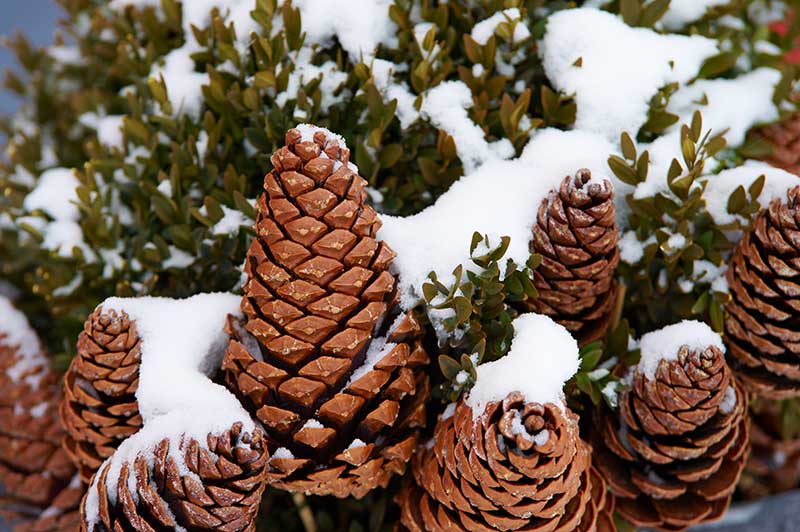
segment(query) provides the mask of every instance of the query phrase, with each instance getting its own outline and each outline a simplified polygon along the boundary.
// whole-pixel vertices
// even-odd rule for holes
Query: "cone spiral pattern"
[[[17,524],[15,532],[41,532],[74,530],[79,520],[77,509],[83,490],[68,457],[61,447],[63,433],[58,418],[58,408],[61,392],[57,375],[49,367],[47,359],[42,353],[24,353],[20,346],[11,344],[6,335],[0,332],[0,483],[4,487],[0,498],[0,515]]]
[[[683,530],[694,524],[719,518],[728,506],[748,454],[748,440],[745,391],[732,376],[721,350],[713,345],[702,351],[691,351],[685,346],[680,349],[676,360],[661,360],[652,380],[636,368],[633,373],[631,387],[619,396],[619,413],[602,408],[596,417],[598,426],[595,430],[595,465],[601,470],[616,498],[616,511],[633,525],[664,530]]]
[[[550,192],[540,205],[531,243],[531,252],[542,255],[542,263],[534,272],[534,283],[539,293],[538,297],[523,301],[524,310],[548,315],[571,332],[582,345],[602,337],[609,325],[613,312],[616,290],[614,271],[619,259],[618,243],[619,236],[615,221],[614,193],[610,182],[591,182],[591,173],[584,169],[577,172],[576,177],[566,177],[558,189]]]
[[[138,454],[135,459],[122,461],[116,479],[111,478],[112,464],[107,463],[100,469],[82,505],[83,531],[102,531],[134,530],[141,531],[173,530],[179,527],[191,531],[217,531],[234,532],[254,530],[254,522],[266,483],[267,445],[262,432],[258,429],[252,433],[243,431],[241,423],[236,423],[227,432],[208,434],[207,441],[203,444],[185,435],[177,441],[163,439],[149,452],[153,455]]]
[[[526,403],[522,394],[512,393],[503,401],[489,403],[482,414],[473,420],[473,410],[461,400],[450,417],[441,417],[437,423],[432,444],[418,450],[413,461],[413,480],[400,495],[401,524],[411,532],[520,530],[529,531],[615,531],[610,512],[611,496],[606,494],[604,482],[591,468],[591,447],[579,438],[577,416],[562,406],[551,404]]]
[[[388,269],[395,253],[375,236],[380,224],[376,212],[365,203],[364,181],[349,162],[349,151],[323,129],[304,139],[300,129],[287,131],[286,145],[272,155],[273,170],[264,179],[264,192],[258,200],[257,236],[249,250],[245,268],[248,278],[242,303],[245,333],[235,331],[237,325],[231,321],[231,339],[223,363],[227,385],[265,426],[273,454],[269,474],[272,484],[292,491],[362,497],[375,486],[385,486],[392,474],[403,472],[415,446],[417,428],[424,423],[429,386],[424,367],[429,361],[419,339],[421,329],[412,314],[398,317],[396,281]]]
[[[734,249],[727,274],[731,297],[726,307],[728,312],[725,323],[726,341],[731,358],[743,382],[758,396],[775,399],[800,396],[800,329],[797,324],[800,319],[800,281],[796,278],[800,272],[800,211],[797,204],[800,199],[800,186],[788,191],[786,201],[774,200],[756,216],[752,230],[746,233]]]
[[[796,113],[780,122],[752,130],[749,135],[751,139],[759,140],[767,145],[769,149],[769,153],[761,158],[764,162],[800,176],[800,113]]]
[[[138,385],[138,376],[141,357],[140,338],[136,331],[136,324],[126,313],[98,308],[86,321],[78,339],[77,352],[64,378],[65,396],[61,406],[61,418],[67,434],[64,440],[64,447],[79,469],[83,482],[87,483],[103,462],[112,455],[121,442],[138,430],[142,423],[135,396]]]
[[[750,406],[750,440],[752,450],[737,488],[738,492],[745,498],[756,499],[797,488],[800,484],[800,438],[783,438],[780,402],[768,400],[756,400]]]

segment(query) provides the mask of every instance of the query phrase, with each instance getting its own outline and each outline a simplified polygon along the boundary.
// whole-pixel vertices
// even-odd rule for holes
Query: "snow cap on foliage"
[[[724,353],[725,349],[721,336],[715,332],[705,323],[692,320],[685,320],[643,335],[640,341],[641,356],[638,366],[639,371],[643,372],[646,377],[650,379],[654,378],[661,360],[677,360],[679,350],[684,346],[688,346],[690,351],[703,351],[709,347],[714,346]]]
[[[466,404],[471,407],[474,416],[479,416],[490,401],[503,401],[511,392],[521,392],[527,402],[563,404],[563,384],[576,373],[579,367],[579,350],[577,342],[564,327],[556,323],[547,316],[531,313],[519,316],[512,323],[515,332],[509,352],[498,360],[481,364],[476,368],[477,376],[475,383],[465,399]]]
[[[612,175],[606,164],[607,156],[615,150],[606,140],[590,133],[575,131],[566,132],[553,129],[537,131],[520,158],[508,161],[494,160],[486,163],[474,172],[461,178],[431,206],[416,215],[405,217],[382,216],[383,226],[377,236],[389,244],[398,253],[393,263],[399,275],[400,303],[407,309],[413,307],[422,295],[422,287],[431,271],[435,271],[443,283],[452,278],[451,271],[460,263],[469,269],[469,248],[474,231],[488,235],[492,245],[499,245],[502,236],[510,236],[510,244],[500,267],[504,270],[506,257],[521,265],[525,264],[530,256],[529,242],[540,203],[566,176],[573,175],[581,168],[589,168],[595,181]]]
[[[716,41],[700,36],[662,35],[649,29],[629,27],[619,18],[609,13],[589,8],[580,8],[556,12],[548,18],[546,32],[539,49],[546,73],[555,88],[566,94],[575,94],[577,106],[576,128],[597,133],[616,143],[622,131],[629,131],[634,137],[647,118],[649,100],[662,87],[673,82],[685,83],[694,77],[705,59],[718,53]]]
[[[300,9],[303,31],[306,35],[306,45],[317,44],[328,47],[335,37],[354,62],[373,57],[377,48],[380,44],[396,47],[397,41],[396,35],[397,29],[389,15],[389,10],[393,0],[296,0],[292,3]]]
[[[690,123],[694,112],[698,109],[702,114],[704,132],[711,129],[712,135],[724,132],[729,146],[739,146],[744,142],[747,131],[756,124],[770,122],[778,119],[778,111],[772,100],[774,88],[780,79],[780,72],[770,68],[761,68],[733,79],[700,80],[677,91],[670,99],[668,111],[679,116],[679,120],[652,143],[642,145],[640,149],[649,151],[651,161],[647,179],[636,187],[635,198],[649,197],[668,188],[666,177],[673,158],[677,158],[681,163],[680,131],[681,125]],[[705,106],[697,103],[707,99]]]
[[[677,30],[682,28],[688,24],[696,21],[702,18],[710,8],[731,3],[731,0],[671,0],[668,9],[660,21],[667,28],[671,30]]]
[[[478,44],[485,45],[494,33],[498,25],[505,22],[517,22],[514,28],[513,38],[516,43],[530,37],[530,31],[521,19],[521,14],[518,8],[509,8],[502,11],[498,11],[491,16],[475,24],[471,32],[471,36]]]
[[[707,182],[704,194],[707,210],[717,224],[722,225],[727,225],[737,221],[737,215],[731,214],[727,211],[728,199],[738,186],[743,186],[746,191],[754,181],[761,175],[765,176],[764,188],[758,198],[758,204],[765,209],[773,199],[781,199],[785,201],[787,193],[791,188],[800,185],[800,177],[784,170],[756,161],[748,161],[742,166],[726,170],[714,175],[709,175],[704,178]]]
[[[424,96],[420,113],[436,126],[448,133],[454,140],[458,156],[464,166],[465,172],[470,173],[487,161],[501,159],[506,159],[514,155],[514,147],[508,139],[503,139],[490,143],[485,140],[483,129],[469,118],[467,111],[473,104],[472,92],[466,84],[461,81],[447,81],[439,84],[428,91]]]

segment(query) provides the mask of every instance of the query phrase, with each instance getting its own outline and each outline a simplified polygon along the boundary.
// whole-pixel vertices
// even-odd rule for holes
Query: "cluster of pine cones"
[[[240,422],[199,442],[195,438],[164,439],[154,448],[123,463],[110,486],[108,458],[143,425],[136,400],[142,339],[129,315],[99,307],[87,320],[62,386],[46,364],[20,363],[21,348],[0,339],[0,479],[5,487],[1,509],[25,531],[92,530],[202,530],[251,531],[265,486],[303,493],[360,498],[412,467],[396,499],[400,510],[397,529],[416,531],[616,531],[614,514],[637,526],[676,531],[723,515],[744,469],[752,493],[779,477],[787,487],[798,483],[796,470],[779,472],[762,458],[777,440],[768,420],[777,416],[768,399],[800,396],[800,336],[787,325],[800,317],[800,210],[800,188],[766,208],[735,250],[727,276],[732,290],[725,330],[729,359],[715,346],[692,350],[685,346],[651,376],[633,368],[615,409],[600,406],[592,415],[590,437],[582,437],[577,414],[562,404],[529,403],[517,392],[474,413],[463,398],[439,415],[430,441],[420,441],[431,397],[423,329],[414,314],[400,312],[391,244],[376,239],[381,220],[366,202],[365,181],[349,163],[349,151],[321,129],[308,138],[295,128],[286,134],[286,145],[275,152],[257,205],[256,236],[248,252],[241,319],[230,317],[226,328],[230,338],[218,377],[260,424],[254,432],[244,431]],[[612,185],[590,181],[588,170],[569,177],[541,203],[530,249],[544,258],[534,277],[539,297],[522,302],[518,310],[549,315],[584,344],[605,336],[619,292],[613,273],[619,258]],[[762,398],[752,431],[747,416],[748,390]],[[784,450],[793,457],[800,455],[799,445]],[[748,464],[751,435],[755,454]]]

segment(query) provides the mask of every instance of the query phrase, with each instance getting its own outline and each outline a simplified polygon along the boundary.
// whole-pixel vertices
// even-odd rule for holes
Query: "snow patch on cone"
[[[512,322],[515,332],[509,352],[502,359],[478,365],[476,382],[464,400],[471,409],[474,417],[478,417],[490,402],[503,400],[514,391],[523,394],[527,403],[552,403],[563,406],[563,384],[577,372],[580,364],[578,343],[566,329],[547,316],[531,313],[521,315]],[[538,435],[542,441],[544,436]]]
[[[687,346],[690,351],[703,351],[712,346],[717,348],[725,354],[725,346],[720,335],[712,330],[707,324],[693,320],[683,320],[683,321],[643,335],[640,342],[641,356],[637,369],[642,372],[649,380],[654,378],[659,365],[662,360],[668,361],[677,360],[679,351],[683,346]]]

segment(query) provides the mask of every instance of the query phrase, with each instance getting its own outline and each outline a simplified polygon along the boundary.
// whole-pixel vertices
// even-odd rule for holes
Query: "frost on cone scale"
[[[43,532],[73,530],[78,526],[78,507],[83,490],[68,457],[61,447],[62,430],[58,418],[58,405],[61,393],[57,375],[49,367],[47,358],[39,351],[40,347],[36,341],[37,352],[27,352],[3,332],[5,323],[0,323],[0,483],[4,487],[0,498],[0,514],[16,523],[15,532]],[[0,315],[8,316],[12,312],[22,321],[22,314],[12,308],[9,301],[0,296]],[[36,334],[23,322],[29,334]]]
[[[775,399],[800,396],[800,329],[797,325],[800,314],[800,282],[796,279],[800,272],[800,187],[795,187],[788,192],[786,200],[775,199],[756,216],[752,230],[746,233],[735,248],[729,264],[727,275],[731,298],[726,306],[726,344],[739,376],[748,387],[759,396]]]
[[[78,339],[77,353],[64,377],[65,396],[60,409],[62,422],[67,432],[63,445],[79,469],[83,482],[88,483],[103,461],[112,455],[121,442],[138,430],[142,423],[135,396],[138,385],[138,378],[141,355],[141,344],[135,323],[126,313],[113,310],[106,311],[100,306],[86,321]]]
[[[592,182],[590,170],[582,169],[574,177],[568,176],[562,182],[558,190],[553,190],[540,204],[530,250],[543,256],[542,264],[534,272],[534,283],[539,293],[538,297],[526,300],[522,304],[526,311],[532,311],[547,315],[568,329],[582,345],[603,337],[612,317],[617,293],[614,271],[619,260],[618,242],[619,236],[615,221],[614,193],[610,181]]]
[[[82,505],[83,521],[82,530],[105,532],[121,530],[137,530],[146,531],[182,529],[196,531],[250,532],[256,528],[254,522],[266,484],[267,445],[263,434],[259,429],[251,433],[242,431],[242,423],[236,423],[227,431],[220,433],[209,433],[204,446],[191,437],[183,436],[178,441],[163,439],[155,447],[137,455],[134,459],[121,462],[117,484],[109,487],[107,481],[112,465],[107,461],[99,471],[91,490],[96,490],[97,516],[92,518],[87,517],[88,494]]]
[[[703,349],[680,348],[674,360],[661,360],[652,378],[638,367],[633,371],[631,388],[619,396],[619,413],[603,408],[598,412],[595,442],[595,464],[601,470],[616,498],[616,511],[633,525],[664,530],[684,530],[694,524],[719,518],[727,508],[748,454],[748,425],[746,417],[746,393],[733,376],[720,349],[713,345]]]
[[[271,443],[270,482],[291,491],[361,497],[376,486],[385,486],[391,475],[403,472],[416,444],[417,430],[424,422],[429,386],[424,367],[429,361],[419,339],[421,330],[413,315],[398,316],[396,280],[388,270],[395,252],[374,237],[380,225],[376,212],[365,203],[365,181],[349,162],[349,150],[331,133],[307,125],[286,133],[286,145],[272,155],[273,170],[264,179],[264,192],[258,200],[257,235],[249,251],[245,268],[248,278],[242,305],[246,332],[236,330],[242,325],[231,322],[231,340],[223,362],[228,387],[235,392],[249,411],[263,423]]]
[[[591,447],[579,438],[577,416],[561,405],[526,403],[522,393],[513,392],[502,401],[489,402],[480,416],[474,419],[472,410],[462,399],[456,406],[452,416],[439,418],[431,444],[418,450],[413,461],[413,479],[398,497],[401,508],[401,525],[411,532],[518,530],[550,532],[591,531],[603,532],[616,530],[612,518],[613,496],[607,492],[604,482],[591,466]]]
[[[765,162],[775,167],[783,169],[796,175],[800,175],[800,113],[795,113],[780,122],[755,129],[749,133],[750,141],[757,141],[763,143],[769,148],[769,152],[760,158]]]
[[[772,494],[794,489],[800,486],[800,437],[788,438],[783,437],[781,402],[757,399],[750,406],[750,431],[751,453],[736,490],[744,497],[750,499],[758,499]]]

